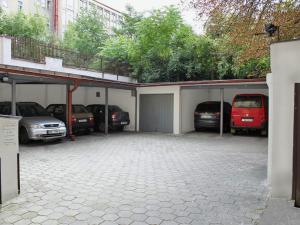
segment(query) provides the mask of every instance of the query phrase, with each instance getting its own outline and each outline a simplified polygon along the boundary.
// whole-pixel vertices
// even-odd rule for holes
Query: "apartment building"
[[[2,9],[9,13],[15,13],[19,11],[23,11],[24,13],[29,14],[39,13],[45,16],[48,20],[48,25],[50,30],[57,33],[60,36],[62,36],[66,30],[69,23],[75,21],[81,10],[84,10],[88,8],[95,8],[99,12],[103,19],[104,24],[109,33],[111,33],[113,29],[120,27],[123,19],[123,14],[119,11],[109,6],[102,3],[98,0],[0,0],[0,5]]]

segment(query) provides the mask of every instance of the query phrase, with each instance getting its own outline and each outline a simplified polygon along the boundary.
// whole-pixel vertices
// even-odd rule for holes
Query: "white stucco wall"
[[[143,94],[173,94],[174,96],[174,105],[173,113],[174,111],[173,122],[173,133],[176,134],[180,134],[181,127],[179,126],[181,125],[180,120],[180,111],[181,113],[180,106],[180,87],[178,86],[157,86],[155,87],[143,87],[137,88],[137,98],[138,96],[137,103],[137,109],[139,109],[140,103],[140,95]],[[139,110],[137,110],[137,129],[139,132]]]
[[[229,103],[232,104],[233,98],[238,94],[263,94],[268,96],[268,89],[254,89],[248,88],[250,89],[246,89],[240,88],[242,89],[236,88],[224,88],[224,101]],[[210,101],[220,101],[220,90],[218,89],[210,89],[209,92],[209,97],[208,97]]]
[[[16,95],[17,101],[33,101],[38,103],[45,107],[46,107],[50,104],[60,104],[58,103],[66,104],[66,85],[29,85],[17,84],[17,91]],[[127,130],[135,131],[135,97],[131,95],[131,90],[109,89],[108,94],[109,105],[116,105],[120,106],[123,110],[129,112],[131,122],[129,126],[125,127],[126,131]],[[92,104],[105,104],[105,88],[80,87],[73,93],[73,104],[81,104],[85,105]],[[11,101],[11,88],[10,84],[0,83],[0,101]],[[96,92],[100,92],[100,97],[96,97]]]
[[[269,135],[269,153],[271,162],[269,175],[271,175],[270,183],[272,187],[271,194],[275,197],[283,197],[290,199],[292,195],[293,163],[293,138],[294,116],[294,97],[295,83],[300,83],[300,68],[299,64],[300,56],[300,40],[295,41],[271,44],[271,64],[272,74],[268,76],[268,83],[270,90],[270,124],[271,132]]]
[[[208,89],[182,89],[181,92],[181,132],[184,133],[194,131],[194,112],[198,104],[205,101],[208,101]]]

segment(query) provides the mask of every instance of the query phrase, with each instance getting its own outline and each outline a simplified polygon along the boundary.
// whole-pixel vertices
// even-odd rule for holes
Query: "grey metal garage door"
[[[140,131],[147,132],[156,132],[173,133],[173,94],[144,94],[140,96]]]

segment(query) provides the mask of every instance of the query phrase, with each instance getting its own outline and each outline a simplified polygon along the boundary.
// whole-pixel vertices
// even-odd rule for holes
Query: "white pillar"
[[[224,88],[221,88],[220,91],[220,103],[221,101],[220,108],[220,136],[223,136],[223,122],[224,114],[223,116],[224,112]]]
[[[107,136],[108,132],[108,89],[109,88],[105,87],[105,133]]]
[[[11,86],[11,115],[16,116],[16,82],[17,81],[13,80]]]

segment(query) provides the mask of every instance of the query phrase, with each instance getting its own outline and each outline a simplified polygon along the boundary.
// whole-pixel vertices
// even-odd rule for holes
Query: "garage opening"
[[[154,132],[173,133],[173,118],[174,94],[141,94],[140,97],[140,131],[145,132]]]
[[[136,118],[136,105],[135,84],[111,80],[98,79],[86,77],[82,77],[78,75],[71,76],[65,73],[55,74],[51,71],[21,68],[17,67],[0,68],[4,73],[0,73],[0,101],[4,102],[12,108],[9,114],[16,115],[17,111],[16,102],[29,102],[36,103],[46,110],[51,118],[56,118],[63,122],[67,125],[68,136],[73,138],[74,128],[74,124],[82,130],[96,130],[96,125],[103,121],[105,134],[108,134],[109,128],[113,121],[115,127],[120,125],[127,130],[133,131],[137,128],[135,124]],[[104,106],[103,114],[105,117],[95,121],[94,117],[96,117],[93,112],[89,112],[87,106],[92,104]],[[56,133],[51,133],[51,138],[48,133],[44,136],[34,137],[31,134],[26,136],[28,140],[40,140],[56,138]],[[109,108],[117,105],[121,111],[115,115],[116,120],[110,119],[113,113],[110,113]],[[130,119],[117,118],[117,116],[127,114]],[[75,105],[80,107],[81,112],[74,112]],[[55,110],[50,110],[51,106],[56,106]],[[42,130],[43,134],[49,130]],[[84,115],[89,118],[83,118]]]
[[[186,133],[195,131],[195,127],[194,120],[197,107],[201,104],[206,104],[211,103],[211,105],[215,104],[215,106],[219,109],[215,111],[216,117],[215,119],[208,118],[207,121],[212,121],[215,123],[209,124],[203,124],[203,132],[209,128],[219,130],[221,137],[225,131],[229,133],[231,125],[231,107],[235,96],[240,95],[255,95],[268,96],[268,88],[265,82],[266,81],[249,83],[249,81],[240,81],[239,83],[219,84],[197,84],[190,86],[181,87],[181,132]],[[249,128],[249,130],[255,130],[257,127],[251,127],[249,122],[249,126],[244,129]],[[241,126],[241,130],[243,130]]]

